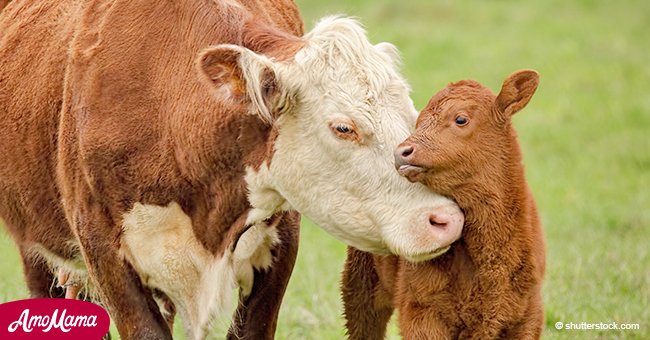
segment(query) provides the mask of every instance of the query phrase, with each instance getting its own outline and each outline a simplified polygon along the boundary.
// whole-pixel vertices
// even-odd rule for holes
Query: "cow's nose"
[[[395,160],[395,166],[398,170],[401,166],[409,163],[410,157],[413,153],[414,151],[414,147],[410,145],[401,145],[395,150],[394,154]]]
[[[452,216],[448,214],[440,214],[432,213],[430,214],[429,215],[429,224],[433,227],[441,229],[445,229],[451,222],[452,224]]]

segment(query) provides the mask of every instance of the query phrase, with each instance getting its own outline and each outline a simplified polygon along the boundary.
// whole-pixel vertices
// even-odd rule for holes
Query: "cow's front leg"
[[[160,310],[171,332],[173,333],[174,322],[176,315],[176,307],[169,297],[161,291],[157,289],[151,289],[151,293],[155,300],[158,304]]]
[[[275,333],[280,306],[294,266],[298,249],[300,216],[294,212],[284,213],[276,227],[279,241],[270,251],[273,256],[271,266],[265,270],[254,269],[252,284],[249,295],[242,289],[240,293],[239,303],[228,333],[228,339],[273,339]]]
[[[74,216],[74,223],[90,278],[93,282],[102,301],[114,321],[122,339],[171,339],[171,333],[160,311],[149,290],[143,286],[137,274],[130,264],[120,255],[119,251],[121,228],[109,215],[109,210],[96,203],[87,203],[80,206]]]

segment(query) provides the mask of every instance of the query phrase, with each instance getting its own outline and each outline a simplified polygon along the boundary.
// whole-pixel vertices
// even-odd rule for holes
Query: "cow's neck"
[[[176,108],[170,130],[175,156],[182,171],[186,177],[194,179],[205,176],[211,177],[216,172],[220,177],[224,171],[222,164],[232,169],[234,160],[258,167],[260,163],[259,155],[272,146],[272,127],[262,122],[258,116],[250,112],[246,104],[222,101],[200,83],[198,73],[193,81],[181,84],[183,91],[188,97],[183,101],[186,106]],[[241,27],[239,31],[226,34],[232,41],[225,42],[243,46],[257,53],[265,55],[275,60],[289,61],[304,44],[300,38],[274,28],[271,24],[245,13],[240,13],[243,24],[235,26]],[[246,160],[236,158],[244,155]]]
[[[262,23],[256,20],[248,20],[244,25],[241,38],[241,45],[259,54],[263,54],[276,60],[283,61],[289,60],[296,54],[298,50],[304,46],[304,42],[301,38],[279,30],[266,23]]]
[[[177,152],[190,154],[193,159],[186,156],[177,162],[191,162],[186,175],[192,189],[188,196],[180,203],[184,211],[192,217],[194,232],[206,248],[214,251],[222,248],[220,245],[225,231],[233,226],[236,220],[250,208],[247,198],[248,191],[245,175],[248,168],[257,169],[270,159],[274,136],[272,127],[264,123],[256,116],[246,114],[239,117],[224,117],[230,121],[218,131],[212,131],[208,128],[198,133],[204,137],[200,147],[177,145]],[[208,148],[212,151],[201,150],[201,147]],[[208,144],[213,139],[212,145]]]
[[[247,198],[248,190],[245,175],[248,168],[258,169],[266,162],[270,161],[277,132],[272,126],[264,122],[256,115],[249,113],[249,108],[244,105],[220,100],[200,81],[197,73],[195,79],[190,77],[196,73],[194,64],[180,66],[180,72],[189,73],[190,78],[183,78],[178,85],[185,97],[179,104],[171,103],[174,107],[166,137],[180,175],[192,189],[191,195],[180,203],[184,211],[191,215],[196,234],[208,249],[218,249],[221,233],[250,208]],[[244,25],[234,25],[242,30],[224,35],[235,40],[221,41],[242,45],[258,53],[262,53],[277,60],[286,60],[295,50],[296,43],[300,39],[273,28],[262,20],[254,19],[246,20]],[[289,41],[294,48],[290,49],[283,41]],[[206,48],[209,44],[197,44]],[[204,235],[218,235],[213,237]]]

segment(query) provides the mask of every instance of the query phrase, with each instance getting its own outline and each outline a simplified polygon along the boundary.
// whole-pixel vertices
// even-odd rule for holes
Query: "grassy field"
[[[643,0],[617,2],[601,0],[469,1],[396,0],[328,1],[298,0],[308,29],[321,16],[340,13],[359,17],[366,25],[373,42],[390,41],[397,45],[403,55],[403,72],[413,86],[413,98],[418,108],[423,107],[430,96],[449,82],[467,78],[479,80],[496,91],[509,73],[521,68],[534,68],[541,73],[541,85],[528,107],[514,118],[524,151],[528,179],[535,194],[545,227],[548,265],[544,288],[546,319],[545,339],[650,339],[650,94],[650,2]],[[277,335],[278,339],[339,339],[344,337],[339,290],[339,275],[346,247],[304,220],[299,257],[281,312]],[[5,234],[0,237],[0,301],[25,297],[17,251]],[[558,322],[639,323],[641,329],[634,331],[578,331],[556,330],[554,324]],[[399,338],[393,324],[389,338]]]

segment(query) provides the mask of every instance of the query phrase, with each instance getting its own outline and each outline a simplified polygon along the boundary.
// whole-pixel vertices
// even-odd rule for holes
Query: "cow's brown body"
[[[48,250],[54,257],[84,264],[124,339],[170,338],[170,332],[150,291],[141,284],[132,267],[118,254],[122,215],[136,203],[163,205],[176,201],[192,220],[195,235],[209,252],[219,254],[240,230],[249,205],[243,176],[245,166],[259,166],[273,142],[271,130],[255,115],[242,115],[239,109],[214,100],[198,80],[195,61],[200,49],[219,43],[239,44],[281,59],[265,40],[274,34],[301,36],[304,27],[294,2],[281,0],[241,1],[235,8],[224,2],[202,1],[162,2],[158,1],[18,1],[6,6],[0,19],[0,213],[21,251],[28,290],[33,297],[61,296],[62,292],[52,288],[54,276],[35,248]],[[278,229],[281,243],[274,251],[275,261],[272,270],[256,274],[252,294],[240,302],[234,325],[239,336],[259,339],[273,336],[281,299],[296,258],[299,219],[296,213],[282,213]]]
[[[401,173],[413,181],[419,181],[436,191],[453,198],[466,215],[462,238],[453,245],[448,252],[433,260],[419,263],[410,263],[396,257],[375,256],[350,248],[343,278],[343,294],[348,331],[352,339],[380,339],[384,337],[386,324],[394,308],[398,310],[400,331],[405,339],[530,339],[539,338],[543,327],[543,313],[541,287],[545,264],[543,236],[534,200],[525,180],[520,150],[510,117],[526,105],[537,87],[538,77],[534,71],[520,71],[507,79],[499,95],[495,97],[488,89],[473,81],[463,81],[452,84],[434,96],[420,115],[416,132],[396,149],[396,165]]]

